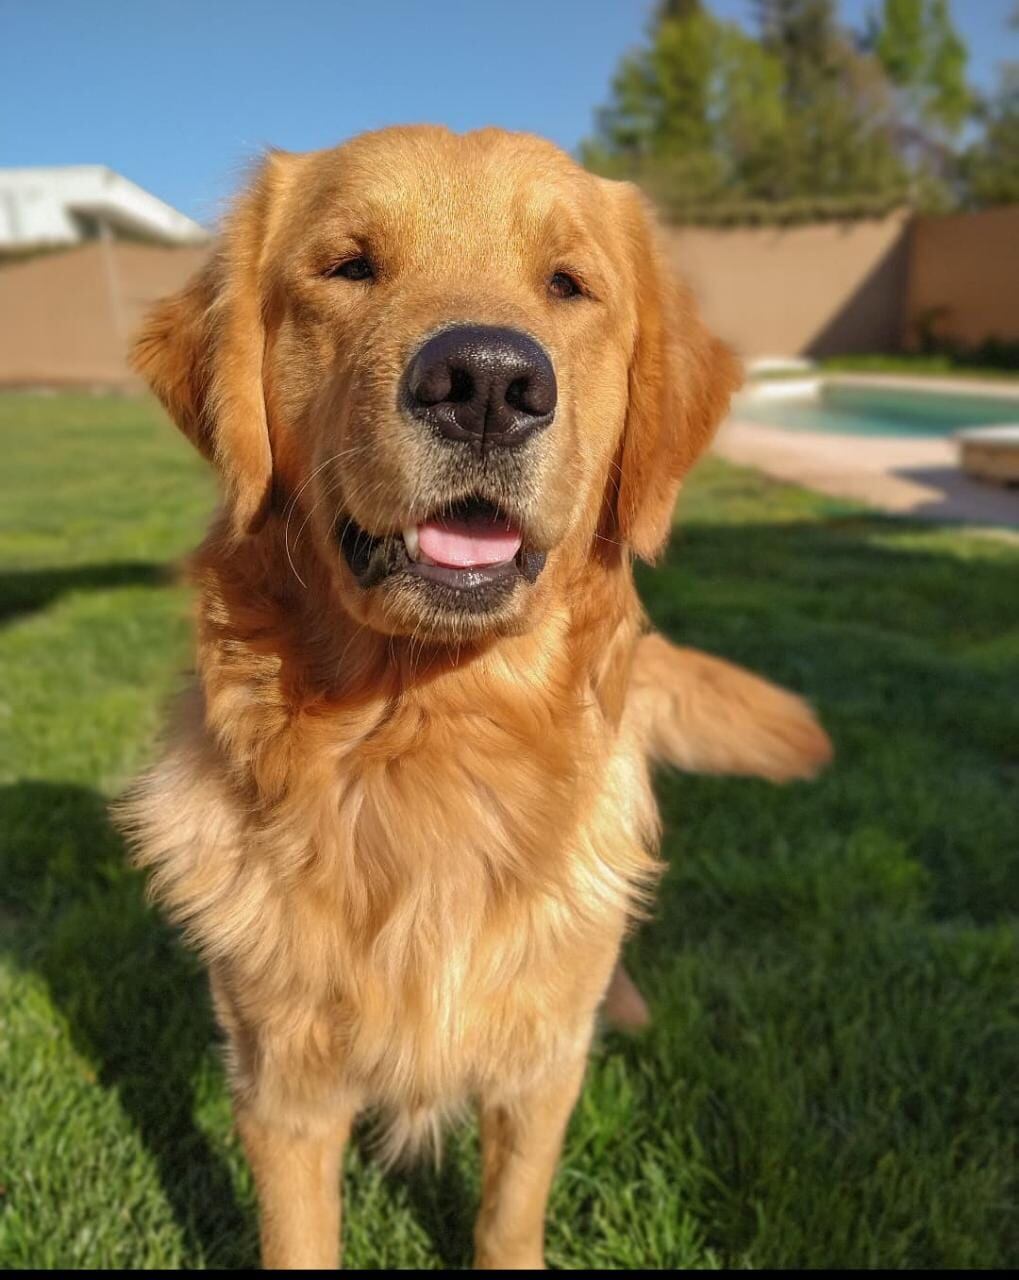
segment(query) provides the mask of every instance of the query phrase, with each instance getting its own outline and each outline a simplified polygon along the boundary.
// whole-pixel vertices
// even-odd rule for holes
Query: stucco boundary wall
[[[91,242],[83,246],[59,251],[0,267],[0,387],[106,388],[132,390],[141,386],[128,367],[126,354],[130,339],[151,303],[181,287],[207,256],[208,248],[172,248],[115,242]]]
[[[990,339],[1019,344],[1019,205],[1009,205],[978,212],[916,219],[912,228],[906,313],[908,329],[907,344],[912,346],[922,326],[930,326],[935,338],[947,337],[965,346],[976,346]]]
[[[666,233],[669,256],[700,298],[708,322],[746,356],[783,355],[821,356],[915,349],[925,328],[936,336],[974,347],[989,339],[1019,343],[1019,204],[973,213],[939,216],[912,216],[903,211],[878,219],[784,227],[732,228],[671,228]]]
[[[909,259],[910,217],[904,212],[880,218],[848,222],[828,222],[786,227],[668,228],[665,234],[670,258],[700,302],[708,324],[745,356],[824,355],[898,350],[902,340]]]
[[[915,218],[904,211],[873,219],[782,227],[669,227],[664,231],[667,254],[692,287],[712,328],[746,357],[892,352],[916,346],[922,324],[934,324],[936,333],[973,346],[989,338],[1019,342],[1019,204],[979,213]],[[126,364],[127,343],[150,303],[180,287],[205,259],[208,248],[169,248],[120,242],[92,242],[80,247],[0,266],[0,386],[98,386],[131,389],[137,385]]]

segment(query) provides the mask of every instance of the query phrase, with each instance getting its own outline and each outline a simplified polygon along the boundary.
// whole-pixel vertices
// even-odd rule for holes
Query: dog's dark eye
[[[548,287],[551,293],[558,298],[569,299],[580,295],[583,291],[577,280],[567,272],[559,271],[551,276]]]
[[[366,256],[361,256],[348,259],[332,267],[325,273],[328,278],[335,278],[339,277],[353,281],[364,281],[374,279],[375,275],[375,269],[371,259]]]

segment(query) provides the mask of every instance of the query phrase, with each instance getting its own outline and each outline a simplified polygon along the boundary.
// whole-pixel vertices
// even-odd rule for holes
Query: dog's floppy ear
[[[148,382],[180,429],[221,472],[235,536],[254,532],[264,520],[271,502],[272,462],[262,377],[265,338],[264,309],[259,268],[284,158],[278,152],[268,156],[247,192],[236,202],[207,264],[181,291],[157,304],[148,315],[131,351],[131,364]]]
[[[631,184],[616,184],[623,209],[623,222],[635,291],[636,331],[629,371],[628,406],[620,452],[616,512],[619,537],[641,558],[652,561],[661,551],[669,532],[672,512],[681,480],[709,442],[742,378],[741,366],[730,349],[707,331],[688,290],[676,280],[661,248],[652,213],[644,197]]]

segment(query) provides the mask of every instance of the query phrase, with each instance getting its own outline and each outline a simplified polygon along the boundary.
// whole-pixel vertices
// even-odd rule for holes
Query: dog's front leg
[[[545,1079],[542,1085],[508,1100],[481,1100],[482,1202],[475,1233],[475,1267],[489,1269],[544,1269],[544,1229],[546,1206],[566,1127],[582,1084],[587,1052]]]
[[[336,1269],[340,1264],[341,1197],[340,1166],[354,1111],[335,1116],[332,1124],[313,1133],[298,1133],[239,1108],[236,1121],[256,1183],[259,1201],[262,1266],[267,1269]]]

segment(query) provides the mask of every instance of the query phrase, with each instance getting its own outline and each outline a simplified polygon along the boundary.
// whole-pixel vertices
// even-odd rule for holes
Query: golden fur
[[[702,326],[688,294],[670,279],[646,205],[633,188],[591,177],[547,142],[493,130],[463,136],[416,127],[366,135],[332,151],[269,157],[230,217],[208,268],[149,317],[134,360],[178,424],[223,475],[225,505],[193,563],[199,595],[198,682],[179,713],[163,759],[135,785],[122,810],[156,895],[205,957],[228,1050],[238,1122],[260,1191],[264,1261],[271,1266],[330,1266],[338,1263],[340,1151],[353,1116],[369,1106],[383,1113],[391,1153],[432,1133],[439,1120],[469,1099],[481,1106],[484,1192],[476,1239],[481,1266],[541,1265],[544,1206],[564,1128],[582,1079],[591,1030],[627,925],[656,878],[657,815],[648,775],[652,756],[693,768],[806,777],[827,759],[828,742],[802,702],[735,668],[648,636],[631,577],[631,554],[653,559],[667,538],[678,483],[709,440],[740,377],[735,359]],[[396,410],[395,385],[421,337],[454,320],[516,326],[537,338],[553,358],[561,392],[555,421],[525,457],[467,476]],[[451,615],[400,584],[363,589],[336,550],[338,517],[382,537],[482,481],[491,499],[512,504],[531,544],[548,554],[546,570],[488,615]],[[371,286],[331,278],[324,268],[352,253],[369,253],[381,265]],[[583,297],[566,302],[548,296],[547,277],[565,268],[584,283]]]

